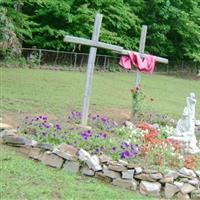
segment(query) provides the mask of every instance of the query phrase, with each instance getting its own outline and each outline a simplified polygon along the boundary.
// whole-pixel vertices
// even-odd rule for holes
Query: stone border
[[[70,145],[64,144],[64,143],[57,146],[54,146],[50,144],[38,143],[37,142],[16,134],[16,130],[11,129],[0,131],[0,142],[11,146],[18,147],[19,151],[32,159],[40,161],[44,164],[56,168],[62,168],[67,171],[75,173],[80,173],[83,175],[97,178],[122,188],[134,191],[138,190],[142,194],[157,197],[164,197],[168,199],[175,197],[178,199],[191,199],[200,200],[200,171],[194,171],[184,167],[176,171],[169,170],[165,173],[161,173],[155,170],[144,169],[133,164],[129,164],[122,160],[114,161],[109,157],[105,155],[95,156],[97,155],[92,155],[83,149],[78,149]]]

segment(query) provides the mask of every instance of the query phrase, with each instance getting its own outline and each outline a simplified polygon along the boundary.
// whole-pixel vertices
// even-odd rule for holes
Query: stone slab
[[[112,182],[112,178],[106,176],[101,172],[95,172],[95,177],[103,181],[108,183]]]
[[[81,174],[85,175],[86,176],[94,176],[95,172],[87,167],[86,165],[85,167],[81,168]]]
[[[133,190],[135,191],[137,188],[137,181],[135,179],[129,180],[118,178],[117,178],[113,180],[112,184],[121,188],[123,188]]]
[[[42,163],[44,163],[46,165],[57,168],[61,168],[63,164],[64,160],[60,157],[50,152],[45,152],[43,155],[42,159]]]
[[[76,173],[78,173],[80,168],[80,163],[77,161],[78,162],[74,161],[65,161],[64,166],[63,164],[63,169],[69,172]]]
[[[180,190],[177,186],[172,184],[166,183],[165,186],[164,190],[165,196],[167,199],[171,199],[176,193],[180,191]]]
[[[140,186],[140,191],[142,194],[147,195],[158,197],[160,196],[161,186],[161,184],[157,182],[151,182],[145,181],[141,181]]]
[[[39,148],[31,148],[30,150],[29,157],[36,160],[42,160],[43,155],[44,151],[43,151]]]

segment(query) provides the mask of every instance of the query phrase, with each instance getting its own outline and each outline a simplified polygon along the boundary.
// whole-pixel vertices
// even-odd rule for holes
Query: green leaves
[[[41,48],[57,49],[71,51],[74,45],[67,44],[63,42],[63,35],[72,35],[87,38],[91,38],[95,14],[99,12],[104,15],[101,29],[100,40],[104,42],[123,46],[124,48],[137,51],[139,42],[140,32],[142,24],[148,25],[148,31],[145,51],[155,55],[166,56],[171,60],[186,59],[200,61],[200,3],[195,0],[178,1],[164,0],[136,0],[132,1],[124,0],[100,0],[96,1],[82,0],[20,0],[16,1],[12,0],[1,0],[0,4],[2,8],[7,10],[6,15],[1,13],[0,20],[0,30],[5,29],[5,17],[6,19],[6,27],[14,32],[19,40],[26,46],[30,47],[34,46]],[[3,31],[1,31],[0,38],[4,37],[8,40],[7,34],[2,35]],[[88,50],[88,48],[83,47],[75,50],[82,51]],[[107,51],[99,49],[99,53],[107,53]]]

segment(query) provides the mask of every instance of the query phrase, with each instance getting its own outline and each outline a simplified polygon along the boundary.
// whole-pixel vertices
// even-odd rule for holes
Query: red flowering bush
[[[161,166],[166,164],[174,167],[178,165],[177,159],[178,158],[172,155],[176,155],[180,150],[180,143],[172,139],[164,138],[159,137],[159,131],[151,125],[147,123],[141,123],[136,125],[136,127],[142,130],[146,131],[146,132],[141,138],[142,143],[141,148],[141,156],[151,162],[151,164],[155,164]]]

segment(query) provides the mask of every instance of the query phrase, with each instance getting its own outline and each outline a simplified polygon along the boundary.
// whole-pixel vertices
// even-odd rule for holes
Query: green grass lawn
[[[29,69],[11,69],[1,68],[1,77],[0,81],[1,87],[1,110],[4,114],[12,116],[26,114],[36,115],[36,113],[51,114],[59,116],[64,115],[68,112],[73,109],[81,110],[85,73],[75,72],[50,71]],[[147,100],[145,104],[145,109],[161,114],[167,114],[172,117],[178,118],[181,114],[185,103],[185,99],[190,92],[195,92],[197,97],[196,116],[200,118],[200,80],[187,80],[161,75],[146,75],[142,74],[142,87],[148,98],[152,97],[156,100],[152,102]],[[90,106],[92,112],[96,111],[101,113],[113,115],[113,118],[120,118],[121,111],[127,112],[127,116],[131,108],[131,98],[130,89],[133,85],[134,79],[134,74],[130,73],[111,73],[95,72],[92,88]]]
[[[3,200],[71,200],[103,200],[148,200],[153,198],[146,197],[132,191],[125,190],[109,185],[97,180],[92,178],[88,178],[81,176],[68,173],[66,171],[52,168],[46,166],[41,163],[36,163],[33,161],[21,156],[17,154],[12,150],[6,146],[0,145],[0,199]]]
[[[108,199],[112,200],[151,199],[148,197],[144,197],[134,192],[122,190],[103,183],[97,180],[70,174],[62,170],[53,169],[20,156],[4,146],[0,145],[0,198],[3,200],[44,199],[63,200],[86,199]],[[48,114],[48,116],[59,117],[66,116],[69,111],[74,109],[81,110],[85,73],[75,72],[50,71],[29,69],[16,69],[0,68],[1,101],[0,106],[1,114],[5,123],[12,119],[18,123],[26,115]],[[187,80],[154,74],[155,75],[142,75],[142,87],[148,98],[153,97],[154,101],[146,101],[145,109],[155,113],[164,114],[177,118],[181,115],[185,102],[185,98],[191,92],[195,92],[198,100],[196,108],[197,111],[196,116],[200,118],[200,80]],[[134,75],[129,73],[111,73],[95,72],[94,77],[90,103],[92,112],[98,112],[105,115],[109,115],[116,119],[123,117],[123,113],[129,114],[131,107],[131,97],[130,90],[133,84]]]

